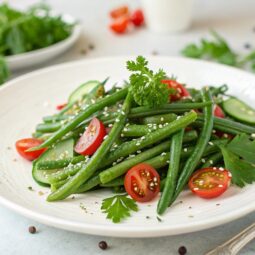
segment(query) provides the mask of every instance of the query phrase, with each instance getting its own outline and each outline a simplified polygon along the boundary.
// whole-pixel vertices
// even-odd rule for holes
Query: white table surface
[[[123,36],[116,36],[109,32],[108,27],[109,20],[107,14],[110,9],[118,4],[130,2],[130,6],[139,6],[139,2],[134,0],[130,1],[114,0],[48,0],[56,11],[69,13],[83,22],[84,31],[82,36],[75,46],[65,54],[41,66],[43,67],[72,60],[105,56],[149,54],[155,51],[162,55],[178,55],[181,48],[187,43],[198,39],[202,36],[207,36],[209,28],[213,28],[224,35],[231,42],[231,46],[241,52],[245,52],[244,44],[248,42],[255,47],[255,34],[252,30],[255,26],[255,0],[212,0],[197,0],[195,5],[194,20],[192,28],[184,33],[171,35],[155,35],[145,29],[137,30]],[[178,247],[182,245],[186,246],[190,255],[201,255],[218,245],[255,221],[255,212],[234,222],[212,229],[184,235],[147,239],[123,239],[104,237],[99,237],[69,232],[52,228],[25,218],[5,208],[0,205],[0,248],[1,254],[22,254],[57,254],[66,255],[73,254],[77,255],[84,254],[106,254],[139,255],[156,253],[160,255],[169,254],[177,254]],[[255,240],[243,249],[240,254],[255,255]],[[11,4],[24,8],[35,0],[9,0]],[[100,240],[106,240],[110,247],[107,251],[102,251],[97,247]],[[27,230],[30,225],[34,225],[40,231],[34,235],[29,234]],[[31,70],[23,70],[13,74],[12,78],[27,72]],[[90,44],[96,47],[92,50],[87,50]],[[84,49],[88,52],[84,55],[80,53]]]

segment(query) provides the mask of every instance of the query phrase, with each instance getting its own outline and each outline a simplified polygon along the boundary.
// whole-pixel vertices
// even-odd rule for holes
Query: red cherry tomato
[[[225,115],[221,107],[217,105],[215,105],[214,108],[214,116],[215,116],[219,118],[225,118]]]
[[[138,9],[134,11],[130,18],[130,21],[135,25],[133,26],[139,27],[143,25],[144,21],[144,16],[142,10]]]
[[[129,8],[126,6],[121,6],[119,7],[114,9],[110,12],[110,16],[114,19],[121,18],[119,17],[125,16],[129,14]]]
[[[128,194],[135,200],[139,202],[147,202],[152,200],[152,199],[156,197],[160,190],[160,178],[158,172],[151,166],[148,164],[142,163],[133,167],[126,173],[124,183],[125,189]]]
[[[98,118],[93,118],[90,123],[83,135],[81,136],[75,146],[75,150],[78,154],[87,155],[91,155],[96,151],[103,141],[104,137],[106,134],[106,130],[102,122],[97,119]]]
[[[117,19],[110,25],[110,29],[114,32],[118,34],[122,34],[126,32],[128,27],[129,20],[128,17],[122,17]]]
[[[41,140],[34,138],[24,138],[26,139],[21,139],[15,142],[17,143],[15,144],[17,152],[24,158],[28,160],[32,161],[39,157],[46,149],[42,149],[35,151],[33,151],[29,152],[25,150],[27,150],[34,147],[39,146],[42,142]]]
[[[58,110],[62,110],[67,104],[68,103],[62,103],[64,104],[60,104],[56,106],[57,111]]]
[[[225,192],[229,186],[231,181],[231,175],[229,171],[228,170],[214,167],[211,167],[207,168],[201,169],[195,172],[191,177],[188,184],[191,191],[198,196],[207,199],[214,198],[219,196]]]
[[[169,79],[171,80],[162,80],[161,82],[165,84],[167,84],[169,89],[174,89],[175,91],[175,93],[169,95],[170,101],[177,101],[185,97],[189,97],[190,95],[190,94],[186,88],[181,84],[176,81],[177,80],[173,80]]]

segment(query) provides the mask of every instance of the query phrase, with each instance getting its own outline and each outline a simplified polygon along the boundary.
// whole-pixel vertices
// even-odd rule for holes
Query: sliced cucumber
[[[50,186],[49,181],[48,183],[47,175],[48,175],[61,171],[61,169],[47,170],[41,170],[37,169],[37,162],[48,161],[64,159],[73,158],[74,154],[73,148],[74,146],[74,140],[72,139],[68,139],[62,141],[58,143],[53,147],[49,149],[44,153],[42,154],[40,158],[33,162],[32,176],[37,183],[43,186]]]
[[[223,108],[226,113],[232,117],[242,122],[243,122],[251,124],[255,124],[255,110],[253,109],[245,103],[236,98],[232,97],[222,103]]]
[[[98,81],[89,81],[81,85],[75,90],[73,91],[69,97],[68,102],[70,104],[71,104],[77,101],[82,98],[86,97],[87,95],[92,94],[94,97],[98,97],[104,94],[104,85],[102,82]]]

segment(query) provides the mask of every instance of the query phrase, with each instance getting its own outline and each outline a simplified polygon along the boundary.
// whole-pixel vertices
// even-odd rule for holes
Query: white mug
[[[142,2],[146,23],[149,29],[154,32],[161,33],[168,33],[181,31],[186,29],[190,26],[192,18],[192,14],[193,0],[142,0]]]

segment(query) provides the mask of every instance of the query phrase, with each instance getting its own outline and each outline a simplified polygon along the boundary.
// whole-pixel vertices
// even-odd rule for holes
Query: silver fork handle
[[[253,223],[253,224],[242,231],[242,232],[235,236],[233,238],[221,245],[207,253],[204,255],[237,255],[240,250],[249,242],[255,238],[255,223]]]

